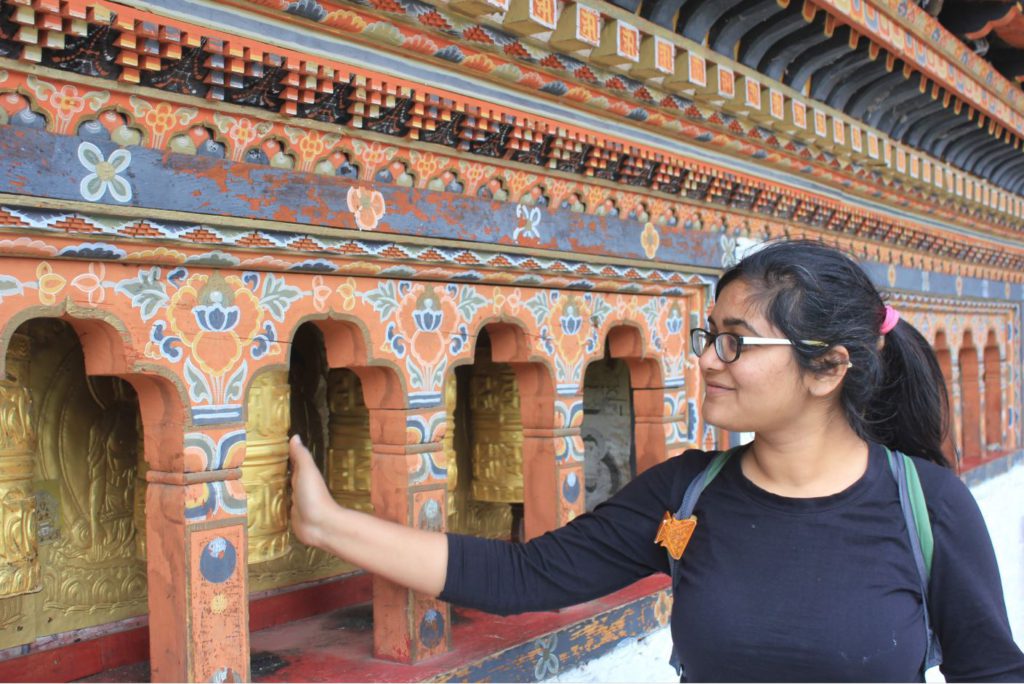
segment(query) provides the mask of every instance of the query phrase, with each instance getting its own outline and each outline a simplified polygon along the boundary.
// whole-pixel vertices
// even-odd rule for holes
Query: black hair
[[[811,373],[826,372],[838,364],[829,352],[836,344],[846,347],[852,367],[847,370],[840,392],[840,402],[850,427],[862,438],[950,467],[942,449],[949,425],[948,397],[942,372],[932,348],[924,337],[903,318],[882,338],[879,331],[885,316],[885,301],[867,275],[853,259],[831,247],[809,240],[771,241],[724,273],[716,285],[716,298],[728,284],[739,279],[753,289],[755,301],[769,322],[794,342],[795,357],[802,368]],[[803,344],[801,340],[826,342],[828,346]]]

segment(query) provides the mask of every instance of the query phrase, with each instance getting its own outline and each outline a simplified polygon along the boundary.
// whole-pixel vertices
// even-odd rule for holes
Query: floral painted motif
[[[95,144],[85,141],[78,146],[78,159],[89,173],[81,180],[79,188],[81,196],[88,201],[97,202],[108,192],[115,201],[123,203],[131,202],[132,190],[130,183],[119,175],[129,167],[131,160],[131,153],[125,149],[114,150],[107,159]]]
[[[56,125],[55,132],[62,134],[72,131],[74,123],[79,115],[88,108],[95,113],[109,100],[110,96],[109,92],[87,90],[81,93],[76,85],[66,84],[58,86],[30,75],[26,80],[28,86],[40,100],[45,101],[53,112]]]
[[[660,245],[660,236],[657,228],[653,223],[649,222],[645,224],[641,237],[641,244],[646,255],[650,259],[654,259]]]
[[[513,238],[517,243],[524,244],[533,245],[537,244],[540,238],[539,226],[541,221],[541,211],[539,207],[520,204],[516,206],[517,225],[513,233]]]
[[[340,136],[333,134],[323,134],[318,131],[301,129],[285,125],[284,130],[287,137],[299,155],[299,165],[297,170],[308,172],[313,170],[317,162],[334,148],[340,140]]]
[[[145,99],[134,96],[130,96],[129,102],[135,115],[140,118],[152,137],[152,145],[157,148],[162,147],[166,134],[177,127],[185,127],[198,116],[198,109],[191,107],[174,107],[166,102],[159,102],[154,105]]]
[[[39,263],[36,269],[36,275],[38,284],[39,300],[43,305],[53,305],[56,301],[57,295],[63,290],[67,283],[67,279],[59,273],[55,272],[50,264],[44,261]]]
[[[559,635],[556,633],[541,638],[537,640],[536,644],[540,649],[540,653],[537,657],[534,669],[534,675],[537,682],[557,675],[560,669],[557,645]]]
[[[231,156],[234,161],[242,161],[247,151],[252,144],[267,135],[274,126],[269,122],[254,121],[246,117],[234,117],[219,113],[214,113],[213,119],[218,131],[226,136],[233,144],[231,148],[232,152]]]
[[[375,230],[380,220],[385,214],[386,208],[382,194],[378,191],[367,188],[352,186],[347,192],[347,204],[349,209],[354,215],[357,227],[361,230]]]

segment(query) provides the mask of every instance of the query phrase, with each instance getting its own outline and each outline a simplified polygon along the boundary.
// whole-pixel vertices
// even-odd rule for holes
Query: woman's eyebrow
[[[731,317],[728,317],[723,320],[723,325],[729,327],[739,327],[744,328],[756,335],[760,335],[754,327],[744,319]]]

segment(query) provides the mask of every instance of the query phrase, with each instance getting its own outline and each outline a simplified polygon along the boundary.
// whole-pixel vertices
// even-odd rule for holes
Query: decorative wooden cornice
[[[813,152],[800,164],[820,162],[846,173],[847,178],[834,181],[856,192],[858,180],[867,179],[875,186],[888,187],[901,197],[921,195],[928,204],[943,196],[953,203],[1016,215],[1020,208],[1019,197],[891,139],[882,132],[669,31],[604,3],[594,2],[598,30],[590,37],[599,47],[575,38],[566,43],[563,28],[532,35],[544,26],[522,16],[554,11],[561,22],[587,9],[584,5],[561,4],[554,0],[512,0],[503,14],[496,5],[436,2],[430,11],[407,0],[354,4],[333,3],[323,0],[297,7],[275,0],[261,0],[258,6],[281,22],[311,24],[323,31],[369,41],[386,50],[411,50],[417,59],[448,58],[449,67],[467,73],[476,72],[565,100],[567,95],[575,108],[602,102],[607,111],[652,125],[679,110],[714,134],[717,120],[723,133],[740,139],[748,147],[770,137],[782,142],[774,153],[766,149],[769,159],[809,145]],[[611,52],[619,40],[613,29],[617,26],[641,39],[633,61]],[[480,14],[468,22],[449,12],[450,6]],[[656,45],[664,61],[660,69],[654,61]],[[569,58],[555,48],[577,49]],[[254,8],[253,2],[236,3],[239,7]],[[943,106],[954,106],[947,93]],[[386,31],[378,22],[384,20],[391,26]],[[827,22],[829,31],[836,31],[835,22]]]
[[[37,30],[41,20],[34,14],[37,45],[53,45],[34,55],[50,67],[74,72],[79,82],[93,78],[96,85],[120,80],[163,89],[167,98],[187,103],[196,95],[232,108],[288,113],[292,109],[314,129],[332,132],[338,124],[386,136],[444,144],[455,151],[487,158],[510,158],[528,168],[533,165],[549,169],[548,173],[576,175],[660,195],[664,193],[798,223],[931,249],[936,245],[958,242],[933,228],[922,230],[904,219],[895,219],[806,191],[794,192],[792,186],[755,177],[765,172],[750,166],[750,175],[660,151],[653,145],[640,145],[626,136],[617,140],[602,130],[585,129],[432,86],[380,75],[371,70],[289,51],[264,43],[125,8],[118,16],[97,5],[91,6],[52,36]],[[1004,250],[965,245],[946,249],[946,255],[995,266],[1004,263]],[[733,116],[715,112],[706,128],[694,126],[693,138],[742,127]],[[281,154],[287,131],[277,141],[260,139],[264,154]],[[73,3],[53,4],[58,14],[77,11]],[[236,144],[228,156],[241,161],[248,152]],[[158,109],[155,101],[134,114],[145,118]],[[296,156],[304,164],[318,164],[302,147]],[[811,153],[792,156],[804,167],[815,161]],[[311,136],[296,130],[297,146]],[[215,111],[206,130],[218,129]],[[15,35],[5,45],[18,45]],[[758,158],[756,144],[747,143]],[[63,87],[54,83],[54,95]],[[524,201],[515,193],[510,200]]]

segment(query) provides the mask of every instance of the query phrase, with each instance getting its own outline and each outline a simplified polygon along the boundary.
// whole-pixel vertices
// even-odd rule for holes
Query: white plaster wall
[[[1016,642],[1024,648],[1024,464],[1020,464],[1006,473],[975,486],[971,490],[981,509],[992,538],[1001,574],[1011,627]]]
[[[1016,642],[1024,649],[1024,463],[971,489],[986,520],[993,542],[1001,573],[1010,622]],[[610,653],[545,681],[554,682],[678,682],[677,676],[667,662],[671,647],[670,631],[666,628],[639,639],[626,639]],[[929,682],[944,682],[940,673],[932,671],[927,678]]]

